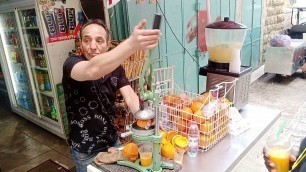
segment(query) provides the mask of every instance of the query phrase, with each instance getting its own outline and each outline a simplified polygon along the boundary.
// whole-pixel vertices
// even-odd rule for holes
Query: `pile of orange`
[[[167,133],[167,139],[163,138],[162,141],[161,154],[162,156],[170,159],[174,159],[175,150],[176,151],[182,153],[186,151],[188,147],[188,139],[185,137],[181,135],[179,135],[177,131],[171,130],[165,133]],[[165,132],[164,130],[163,132]]]

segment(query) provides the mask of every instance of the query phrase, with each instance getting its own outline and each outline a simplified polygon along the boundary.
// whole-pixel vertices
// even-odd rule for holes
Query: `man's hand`
[[[151,49],[156,47],[161,36],[161,34],[160,30],[156,29],[144,29],[146,22],[146,20],[144,20],[139,23],[139,24],[135,26],[133,31],[131,35],[128,39],[130,46],[131,46],[137,50]]]
[[[265,165],[269,172],[277,172],[275,168],[275,164],[271,161],[267,152],[265,148],[263,150],[263,156],[265,163]],[[290,155],[289,160],[289,162],[290,160],[289,165],[290,170],[293,164],[296,160],[296,156],[292,155]]]

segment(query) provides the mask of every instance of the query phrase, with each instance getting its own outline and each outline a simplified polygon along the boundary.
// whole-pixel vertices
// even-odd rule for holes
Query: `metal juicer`
[[[144,167],[140,165],[140,159],[138,159],[134,162],[126,161],[118,161],[116,164],[130,167],[142,172],[146,172],[151,171],[156,172],[160,172],[164,169],[173,169],[175,165],[161,161],[161,148],[162,136],[159,131],[159,109],[158,111],[160,99],[159,100],[160,91],[158,86],[152,86],[153,77],[152,79],[153,71],[153,66],[152,68],[153,61],[152,54],[152,50],[150,50],[148,59],[145,64],[139,79],[139,92],[140,98],[143,102],[143,106],[134,115],[136,119],[145,120],[150,120],[155,118],[155,126],[149,126],[146,128],[141,128],[137,126],[136,122],[132,123],[130,127],[130,131],[121,135],[123,137],[127,137],[125,136],[131,135],[133,140],[137,142],[153,142],[153,160],[151,165]],[[150,73],[148,76],[146,72],[148,68]]]

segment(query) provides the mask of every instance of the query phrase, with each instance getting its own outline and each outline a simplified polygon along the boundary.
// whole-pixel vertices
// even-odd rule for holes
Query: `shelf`
[[[38,26],[35,26],[31,27],[23,27],[21,28],[25,30],[30,29],[39,29],[39,27]]]
[[[48,68],[43,68],[36,66],[34,67],[32,67],[38,70],[47,71],[49,71]]]
[[[5,46],[9,48],[21,49],[20,48],[20,47],[13,45],[6,44]]]
[[[15,80],[15,84],[16,84],[22,87],[27,87],[29,86],[25,83],[22,83],[18,81]]]
[[[42,48],[31,47],[27,47],[27,49],[34,50],[40,50],[44,51],[44,49]]]
[[[21,63],[17,63],[13,61],[10,61],[11,64],[17,65],[21,67],[24,65]]]
[[[46,91],[44,92],[37,90],[38,93],[48,96],[53,98],[54,96],[52,92],[53,91]]]
[[[13,27],[9,27],[11,28],[7,27],[2,27],[1,30],[6,31],[18,31]]]

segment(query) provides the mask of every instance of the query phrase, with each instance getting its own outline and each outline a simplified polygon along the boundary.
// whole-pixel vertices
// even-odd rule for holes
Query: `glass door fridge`
[[[30,79],[31,77],[27,70],[27,66],[25,57],[23,51],[17,26],[17,24],[14,12],[8,12],[6,13],[0,13],[0,35],[3,48],[5,57],[4,59],[7,64],[9,76],[11,80],[14,99],[12,106],[22,109],[26,111],[32,112],[33,116],[36,113],[34,97],[32,90]]]
[[[31,72],[33,77],[35,88],[35,93],[38,99],[39,113],[42,118],[46,118],[56,123],[57,123],[58,119],[55,112],[54,99],[54,92],[51,86],[50,75],[51,73],[48,62],[46,59],[46,53],[43,42],[41,38],[41,33],[38,20],[37,14],[35,9],[19,9],[18,12],[18,17],[21,30],[24,42],[24,47],[27,54]]]

